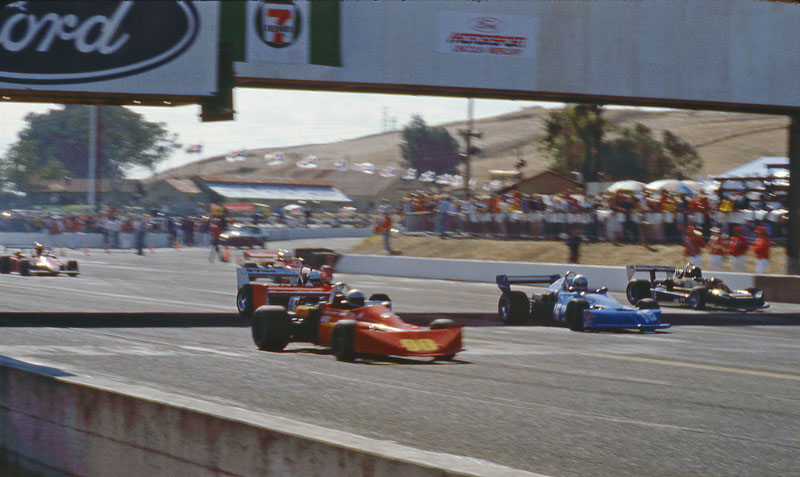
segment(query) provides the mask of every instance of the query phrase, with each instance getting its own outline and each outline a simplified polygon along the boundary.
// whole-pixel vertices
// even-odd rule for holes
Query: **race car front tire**
[[[253,341],[259,349],[269,351],[280,351],[284,349],[291,339],[291,320],[285,309],[281,307],[265,305],[258,308],[253,315],[251,329]]]
[[[429,328],[432,330],[449,328],[455,326],[455,322],[450,319],[436,319],[430,323]]]
[[[636,304],[639,300],[651,297],[650,286],[650,281],[638,279],[629,282],[626,288],[626,297],[630,304]]]
[[[658,302],[651,298],[645,298],[640,300],[636,303],[636,307],[640,309],[658,309],[659,307]]]
[[[353,362],[355,358],[355,353],[354,349],[356,320],[339,320],[335,325],[332,331],[330,343],[331,349],[337,361]]]
[[[692,309],[698,310],[702,310],[705,308],[708,289],[701,287],[696,287],[691,290],[687,301],[689,305]]]
[[[524,323],[529,318],[530,310],[530,303],[525,293],[520,291],[512,291],[509,293],[504,293],[500,298],[498,304],[498,315],[501,322],[506,325],[516,325]]]
[[[570,301],[567,305],[565,313],[566,323],[572,331],[584,331],[584,325],[583,314],[585,310],[589,308],[589,303],[585,300],[579,299]]]
[[[19,262],[19,271],[21,275],[26,276],[30,275],[30,262],[26,260],[23,260]]]

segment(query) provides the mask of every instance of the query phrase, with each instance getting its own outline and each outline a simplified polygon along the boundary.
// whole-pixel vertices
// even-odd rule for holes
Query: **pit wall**
[[[106,382],[97,378],[74,376],[55,369],[36,366],[0,357],[0,446],[5,452],[5,461],[37,475],[67,475],[116,476],[120,475],[265,476],[305,475],[394,477],[411,476],[512,476],[533,474],[461,457],[432,453],[266,415],[123,384]]]
[[[532,263],[425,258],[371,255],[343,255],[337,262],[336,271],[340,273],[355,274],[369,274],[389,276],[452,280],[494,283],[496,275],[547,275],[558,274],[563,276],[568,269],[587,277],[590,288],[607,287],[610,291],[624,292],[628,282],[625,266],[599,266],[572,264]],[[752,287],[762,288],[767,301],[791,303],[800,303],[800,277],[784,275],[757,276],[752,274],[727,272],[705,272],[723,280],[731,289],[742,289]],[[639,272],[636,277],[647,278],[649,274]]]

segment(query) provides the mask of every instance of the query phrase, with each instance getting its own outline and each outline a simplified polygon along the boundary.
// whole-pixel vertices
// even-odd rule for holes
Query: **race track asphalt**
[[[552,475],[799,475],[800,415],[800,305],[776,304],[766,313],[693,313],[665,307],[672,329],[657,333],[578,333],[556,326],[500,327],[495,317],[499,291],[494,284],[339,274],[336,278],[368,292],[388,292],[398,313],[414,322],[449,316],[464,324],[465,350],[452,362],[400,359],[338,363],[326,350],[307,344],[291,344],[283,353],[260,352],[252,343],[248,321],[235,314],[235,264],[207,261],[208,251],[201,249],[159,250],[141,257],[127,251],[66,253],[80,262],[80,278],[0,276],[0,291],[5,310],[0,314],[0,357],[197,398],[441,453],[458,455]],[[284,248],[320,245],[319,240],[270,244]],[[348,239],[325,240],[325,246],[345,247]]]

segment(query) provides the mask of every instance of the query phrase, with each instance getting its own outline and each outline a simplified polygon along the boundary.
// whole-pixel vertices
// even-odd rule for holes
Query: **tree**
[[[437,174],[454,173],[459,163],[459,145],[444,127],[428,127],[421,116],[415,115],[407,126],[403,128],[402,137],[404,141],[400,146],[403,158],[407,165],[416,169],[421,172],[432,171]]]
[[[88,177],[89,133],[89,106],[67,105],[62,109],[42,114],[28,114],[25,119],[27,125],[19,134],[19,141],[10,148],[8,156],[7,175],[21,190],[37,180]],[[140,115],[122,107],[100,107],[101,120],[99,157],[101,158],[99,176],[103,178],[122,178],[126,171],[135,166],[142,166],[152,169],[162,160],[166,158],[171,150],[181,146],[175,142],[176,137],[165,129],[163,124],[144,121]]]
[[[648,182],[665,178],[685,179],[697,173],[703,165],[700,157],[692,146],[669,131],[663,131],[661,142],[654,136],[652,130],[639,122],[630,128],[624,128],[616,133],[616,138],[610,141],[603,140],[606,132],[613,130],[604,119],[602,107],[593,105],[569,105],[564,110],[552,111],[546,116],[544,125],[545,133],[539,148],[551,156],[553,171],[564,173],[580,171],[586,181],[597,180],[601,173],[612,179],[634,179]]]
[[[602,106],[596,105],[577,104],[568,106],[563,110],[549,112],[545,120],[545,135],[541,149],[550,154],[554,161],[553,169],[558,172],[565,173],[579,171],[583,174],[584,180],[591,181],[596,180],[599,172],[603,169],[603,138],[607,126],[602,114]]]

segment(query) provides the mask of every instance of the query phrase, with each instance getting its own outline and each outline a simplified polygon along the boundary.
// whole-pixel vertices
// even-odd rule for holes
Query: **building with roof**
[[[280,207],[301,201],[315,203],[319,209],[333,209],[352,202],[350,198],[341,191],[328,183],[312,180],[230,175],[204,175],[195,177],[195,183],[208,194],[209,201],[214,203],[225,204],[256,203],[273,207]]]
[[[569,190],[573,191],[583,186],[580,182],[548,170],[546,170],[535,175],[522,179],[514,184],[501,190],[501,192],[507,192],[512,190],[526,194],[551,194],[560,193]]]

